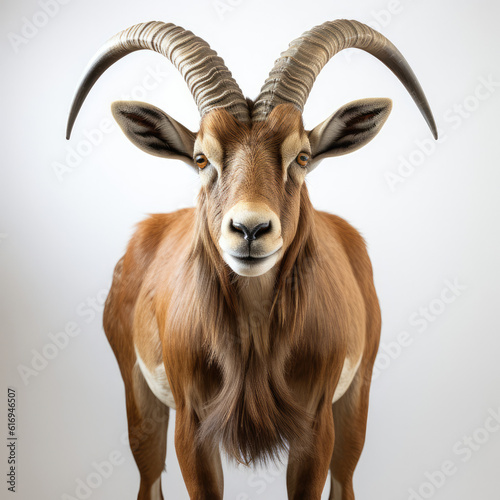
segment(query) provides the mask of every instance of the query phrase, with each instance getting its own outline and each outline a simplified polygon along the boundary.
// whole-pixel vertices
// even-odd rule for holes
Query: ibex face
[[[247,276],[257,276],[266,272],[276,264],[293,238],[298,221],[300,208],[300,195],[311,153],[308,137],[302,126],[301,114],[294,106],[283,104],[274,109],[267,120],[250,125],[240,123],[224,110],[214,110],[204,117],[194,147],[194,158],[200,169],[200,177],[207,205],[206,210],[211,237],[219,249],[224,260],[236,274]]]
[[[390,112],[392,102],[388,99],[365,99],[347,104],[311,131],[305,131],[302,122],[302,111],[316,77],[331,57],[344,48],[353,47],[362,49],[377,57],[391,69],[407,88],[436,136],[436,127],[426,98],[413,72],[395,46],[379,33],[358,22],[342,20],[324,23],[295,40],[277,61],[254,103],[246,99],[221,59],[206,43],[189,32],[174,25],[155,22],[136,25],[114,36],[95,57],[76,94],[68,124],[68,138],[79,110],[92,85],[109,66],[125,55],[135,50],[148,49],[162,53],[181,71],[197,103],[202,119],[199,133],[193,133],[159,109],[146,103],[132,102],[115,102],[112,108],[114,116],[129,139],[141,149],[153,155],[183,160],[199,172],[202,186],[203,211],[213,244],[233,271],[242,276],[258,276],[270,270],[281,258],[294,237],[300,215],[301,203],[306,203],[305,175],[324,158],[348,153],[365,145],[377,134]]]

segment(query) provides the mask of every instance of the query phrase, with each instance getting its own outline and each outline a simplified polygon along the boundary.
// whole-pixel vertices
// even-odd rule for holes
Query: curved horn
[[[88,65],[74,98],[67,124],[67,138],[69,139],[74,122],[87,95],[100,76],[113,64],[126,55],[136,50],[147,49],[160,53],[167,57],[182,74],[196,102],[201,116],[213,109],[223,107],[240,121],[246,122],[250,121],[248,105],[238,85],[220,57],[211,49],[207,43],[189,31],[170,23],[150,22],[135,25],[115,35],[101,48]]]
[[[263,86],[253,108],[252,117],[254,121],[263,121],[273,108],[280,103],[293,103],[302,111],[316,78],[322,69],[335,54],[346,48],[358,48],[372,54],[392,70],[409,92],[428,124],[435,138],[437,138],[437,128],[426,97],[414,73],[401,53],[388,39],[368,26],[356,21],[336,20],[315,27],[290,43],[289,47],[278,59]]]

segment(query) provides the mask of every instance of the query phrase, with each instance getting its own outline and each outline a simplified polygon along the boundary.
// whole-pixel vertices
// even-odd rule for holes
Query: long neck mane
[[[216,396],[210,401],[201,421],[200,440],[212,439],[214,443],[221,442],[228,455],[242,463],[277,459],[293,438],[295,446],[304,447],[310,435],[311,417],[294,399],[286,381],[286,364],[303,331],[305,315],[312,292],[316,267],[316,242],[314,227],[313,210],[306,189],[302,189],[300,217],[295,237],[287,249],[275,273],[264,278],[242,278],[234,274],[223,261],[211,238],[204,214],[204,204],[201,198],[198,206],[196,236],[190,257],[199,298],[200,309],[198,317],[210,360],[219,366],[222,376],[222,386]],[[248,280],[268,280],[259,286]],[[248,292],[252,297],[252,303],[249,302]]]

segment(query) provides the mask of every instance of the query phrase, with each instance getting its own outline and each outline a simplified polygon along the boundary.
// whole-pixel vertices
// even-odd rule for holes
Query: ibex
[[[140,472],[139,500],[163,499],[160,478],[165,462],[169,408],[176,408],[175,448],[190,499],[222,499],[223,485],[220,448],[237,461],[246,465],[280,459],[288,452],[287,479],[288,499],[319,500],[330,469],[332,499],[354,500],[352,477],[364,444],[371,376],[380,336],[381,320],[369,257],[362,236],[342,218],[312,209],[304,177],[324,159],[349,153],[368,143],[378,132],[390,114],[391,100],[383,98],[364,99],[347,104],[309,132],[303,128],[302,111],[317,75],[333,55],[346,48],[361,48],[385,63],[405,85],[437,138],[436,128],[428,102],[411,68],[396,47],[378,32],[356,21],[338,20],[317,26],[292,42],[276,63],[255,101],[246,99],[222,60],[204,41],[176,25],[154,22],[135,25],[111,38],[94,57],[77,91],[69,117],[67,134],[69,138],[76,116],[91,87],[108,67],[134,50],[149,49],[165,55],[182,74],[202,115],[199,132],[192,132],[158,108],[141,102],[114,102],[111,112],[130,141],[151,155],[182,160],[198,172],[201,185],[196,207],[152,216],[140,223],[115,271],[104,313],[104,328],[118,362],[125,386],[131,449]]]

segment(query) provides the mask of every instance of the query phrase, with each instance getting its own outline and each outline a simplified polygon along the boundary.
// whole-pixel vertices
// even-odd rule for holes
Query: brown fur
[[[330,464],[343,488],[343,500],[351,500],[352,474],[363,445],[371,372],[380,336],[380,313],[372,279],[372,269],[362,237],[351,226],[338,217],[313,210],[305,184],[292,174],[284,184],[279,145],[294,131],[304,134],[300,113],[290,105],[277,106],[266,122],[243,126],[223,110],[211,112],[203,119],[198,138],[211,133],[224,147],[224,176],[201,189],[196,208],[151,217],[140,224],[123,258],[118,264],[105,311],[105,329],[120,366],[127,390],[129,422],[141,422],[137,400],[153,405],[153,394],[139,396],[132,372],[136,361],[133,341],[150,365],[163,361],[177,407],[176,450],[191,498],[222,498],[222,478],[217,449],[220,442],[230,457],[245,464],[279,458],[285,449],[290,452],[288,478],[289,499],[319,498]],[[218,246],[222,216],[241,198],[263,201],[280,216],[285,250],[268,283],[235,275],[222,259]],[[353,385],[332,409],[332,400],[346,356],[355,360],[362,352],[363,358]],[[152,483],[158,467],[149,473],[140,450],[135,452],[144,485]],[[334,447],[334,434],[343,433]],[[349,428],[349,422],[358,422],[357,428]],[[343,408],[340,417],[334,408]]]

